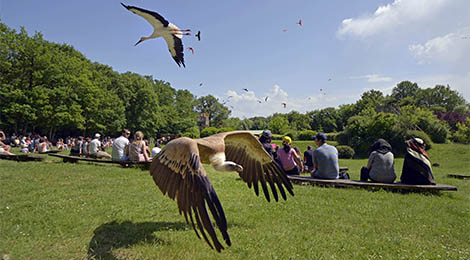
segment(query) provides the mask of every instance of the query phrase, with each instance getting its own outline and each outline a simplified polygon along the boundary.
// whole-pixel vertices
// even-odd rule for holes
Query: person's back
[[[314,161],[317,162],[318,168],[316,172],[319,178],[332,179],[337,179],[339,173],[338,154],[337,149],[333,146],[329,145],[325,143],[319,147],[313,152],[314,156]]]
[[[333,146],[326,144],[326,134],[320,133],[315,136],[315,142],[318,148],[314,150],[313,154],[314,158],[314,171],[311,172],[311,176],[315,178],[330,179],[338,179],[339,175],[338,153],[337,149]]]
[[[307,150],[304,153],[304,165],[307,166],[308,171],[312,171],[313,169],[313,160],[314,154],[311,146],[308,146]]]
[[[87,148],[90,154],[94,154],[98,152],[100,149],[101,144],[99,140],[96,138],[94,139],[89,143]]]
[[[392,183],[396,180],[396,175],[394,169],[394,156],[392,152],[388,152],[384,154],[373,150],[369,157],[369,162],[371,166],[369,173],[370,178],[375,182],[388,183]]]
[[[431,167],[431,163],[428,155],[426,154],[425,149],[426,145],[422,139],[418,138],[413,138],[407,141],[407,152],[405,156],[402,172],[401,178],[401,182],[406,184],[425,185],[435,185],[436,183],[433,176]]]
[[[112,145],[112,160],[115,161],[124,161],[128,160],[128,158],[125,152],[126,146],[127,146],[129,145],[129,141],[127,137],[131,134],[130,133],[129,131],[124,130],[122,134],[119,138],[115,139]]]
[[[132,142],[129,146],[129,159],[132,161],[143,161],[146,159],[143,159],[144,153],[145,144],[144,141],[140,140]]]

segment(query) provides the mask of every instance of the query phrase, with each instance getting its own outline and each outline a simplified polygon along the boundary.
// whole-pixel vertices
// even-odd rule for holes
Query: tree
[[[270,119],[269,128],[273,133],[278,134],[282,134],[286,133],[289,129],[289,123],[285,115],[279,114],[274,114]]]
[[[196,104],[196,110],[199,114],[199,124],[204,127],[213,126],[217,127],[223,124],[223,121],[227,120],[229,113],[229,109],[220,103],[219,103],[217,99],[211,95],[207,95],[209,96],[204,96],[197,99]]]
[[[433,88],[425,89],[421,91],[418,100],[418,105],[421,107],[433,108],[434,107],[442,107],[446,109],[442,112],[452,111],[457,107],[466,104],[465,99],[456,91],[450,89],[449,85],[445,86],[441,85],[437,85]]]

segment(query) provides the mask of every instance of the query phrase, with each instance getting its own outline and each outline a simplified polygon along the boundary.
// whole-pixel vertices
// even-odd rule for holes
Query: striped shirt
[[[338,177],[339,170],[338,157],[338,153],[337,149],[333,146],[329,145],[325,143],[319,147],[314,151],[314,163],[316,163],[318,168],[315,173],[318,177],[328,179],[337,179]]]

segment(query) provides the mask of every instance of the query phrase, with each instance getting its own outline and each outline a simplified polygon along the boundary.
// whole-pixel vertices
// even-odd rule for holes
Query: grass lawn
[[[85,163],[65,164],[56,158],[49,157],[46,162],[19,162],[0,160],[0,257],[7,253],[11,259],[381,259],[470,259],[470,180],[446,178],[447,174],[470,174],[470,145],[436,144],[429,153],[432,161],[441,165],[433,168],[437,182],[458,186],[458,192],[444,192],[440,195],[406,194],[358,189],[341,189],[294,185],[295,196],[285,201],[267,203],[263,196],[256,197],[238,177],[236,173],[220,173],[205,167],[224,207],[228,222],[232,245],[220,253],[210,249],[204,241],[197,238],[192,229],[178,213],[176,203],[161,194],[147,172],[139,169]],[[340,160],[340,166],[348,167],[352,179],[358,179],[360,167],[366,164],[366,159]],[[397,158],[395,164],[396,173],[400,176],[403,159]],[[294,142],[303,152],[309,142]]]

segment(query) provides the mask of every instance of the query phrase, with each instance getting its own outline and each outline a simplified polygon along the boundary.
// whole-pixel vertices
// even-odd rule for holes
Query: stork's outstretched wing
[[[278,196],[277,189],[281,194],[282,198],[286,200],[285,188],[291,195],[294,195],[292,185],[283,171],[264,149],[260,142],[256,138],[254,135],[248,132],[238,131],[234,131],[220,134],[225,136],[224,140],[225,144],[225,153],[227,161],[232,161],[243,166],[243,171],[239,176],[247,183],[249,188],[251,188],[252,184],[256,195],[259,195],[258,181],[260,183],[267,201],[270,201],[270,197],[267,184],[271,187],[271,191],[275,200],[278,201]]]
[[[227,245],[231,245],[230,239],[227,230],[227,223],[222,206],[212,185],[200,161],[199,153],[197,144],[193,139],[183,137],[174,140],[167,144],[152,162],[150,172],[155,182],[164,195],[168,195],[172,199],[176,199],[180,213],[184,215],[187,223],[191,222],[197,236],[200,238],[197,228],[211,248],[215,247],[216,250],[220,252],[224,248],[218,240],[207,210],[206,205],[208,206],[217,225]],[[207,237],[206,231],[212,240],[213,246]]]
[[[183,44],[181,39],[182,37],[181,32],[170,35],[164,35],[163,37],[167,43],[168,49],[176,63],[177,63],[179,67],[182,64],[184,68],[185,67],[184,58],[184,52],[183,54],[184,49]],[[179,31],[179,28],[175,26],[170,23],[170,27],[175,29],[175,31]]]
[[[167,27],[169,23],[164,17],[157,13],[156,12],[137,7],[133,6],[126,5],[122,3],[121,4],[122,6],[133,13],[142,17],[153,26],[155,30],[156,30],[163,27]]]

